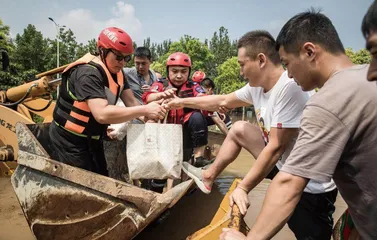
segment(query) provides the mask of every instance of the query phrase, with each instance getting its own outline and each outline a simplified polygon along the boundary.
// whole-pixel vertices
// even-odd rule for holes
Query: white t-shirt
[[[248,84],[235,92],[237,98],[244,102],[254,105],[255,112],[258,124],[262,132],[262,135],[266,145],[269,143],[269,135],[271,127],[280,128],[299,128],[302,112],[307,101],[314,92],[304,92],[297,84],[294,80],[288,77],[287,72],[284,72],[281,76],[278,81],[270,91],[264,93],[264,89],[260,87],[250,87]],[[336,188],[334,181],[326,183],[321,183],[311,180],[303,191],[311,193],[321,193],[330,191]],[[276,166],[281,169],[292,149],[296,141],[294,137],[286,150],[277,162]]]

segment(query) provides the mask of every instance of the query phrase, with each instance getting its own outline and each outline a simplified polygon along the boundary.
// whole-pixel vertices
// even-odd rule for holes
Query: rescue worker
[[[181,98],[194,97],[205,95],[205,90],[198,84],[189,80],[191,68],[191,62],[190,58],[187,54],[180,52],[176,52],[169,56],[166,64],[168,77],[167,79],[159,79],[154,83],[153,83],[149,92],[145,92],[142,97],[144,103],[149,103],[155,101],[177,97]],[[203,157],[205,147],[207,144],[208,131],[206,119],[200,111],[188,108],[183,109],[171,110],[168,115],[167,121],[168,123],[183,124],[183,148],[187,150],[184,159],[187,160],[188,156],[192,151],[194,156],[193,161],[194,165],[200,167],[211,163]]]
[[[93,55],[89,53],[69,65],[63,72],[61,85],[53,116],[53,121],[49,130],[54,157],[58,161],[104,175],[108,175],[102,140],[105,135],[108,124],[120,123],[144,116],[151,119],[162,119],[165,115],[166,111],[164,107],[157,103],[153,103],[146,105],[140,105],[130,89],[122,71],[124,64],[131,59],[133,51],[132,40],[126,32],[116,27],[109,27],[100,32],[97,43],[97,52]],[[120,96],[127,107],[114,106]]]
[[[197,71],[193,73],[192,79],[193,81],[199,84],[206,78],[206,74],[202,71]]]

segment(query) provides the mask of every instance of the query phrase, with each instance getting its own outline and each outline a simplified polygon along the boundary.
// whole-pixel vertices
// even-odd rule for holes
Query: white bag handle
[[[166,124],[167,123],[167,119],[169,112],[168,110],[167,113],[165,115],[164,119],[163,124]],[[161,119],[159,119],[158,121],[159,125],[161,123]]]

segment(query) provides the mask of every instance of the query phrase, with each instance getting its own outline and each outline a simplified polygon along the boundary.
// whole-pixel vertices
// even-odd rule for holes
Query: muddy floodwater
[[[208,195],[204,194],[197,190],[184,197],[175,205],[161,222],[148,227],[134,239],[140,240],[147,239],[170,239],[174,240],[179,239],[185,239],[187,236],[204,227],[211,221],[231,183],[235,177],[243,177],[252,166],[255,160],[248,152],[242,150],[238,158],[225,170],[217,181],[213,191]],[[30,240],[35,239],[29,229],[10,182],[10,178],[0,178],[0,240]],[[251,227],[255,219],[261,208],[266,191],[270,182],[266,180],[261,183],[249,194],[249,199],[251,204],[244,221]],[[290,240],[295,237],[286,225],[281,232],[272,239],[281,240]],[[336,211],[334,216],[335,222],[346,208],[346,205],[340,196],[336,203]],[[218,143],[216,139],[212,139],[213,143]],[[239,119],[242,117],[235,117],[234,120]]]

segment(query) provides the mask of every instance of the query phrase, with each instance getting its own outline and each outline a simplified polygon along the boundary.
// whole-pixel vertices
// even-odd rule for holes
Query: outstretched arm
[[[197,97],[183,98],[176,98],[169,102],[168,107],[175,109],[184,108],[184,107],[197,109],[213,111],[217,111],[221,107],[225,107],[230,109],[245,106],[249,106],[250,104],[243,101],[238,98],[234,92],[226,95],[213,95]]]
[[[95,98],[86,100],[87,103],[90,110],[97,122],[101,124],[107,124],[120,123],[132,120],[141,116],[146,116],[150,119],[163,119],[167,110],[162,106],[157,103],[151,103],[147,105],[143,105],[130,107],[122,107],[113,105],[109,105],[107,99]]]

